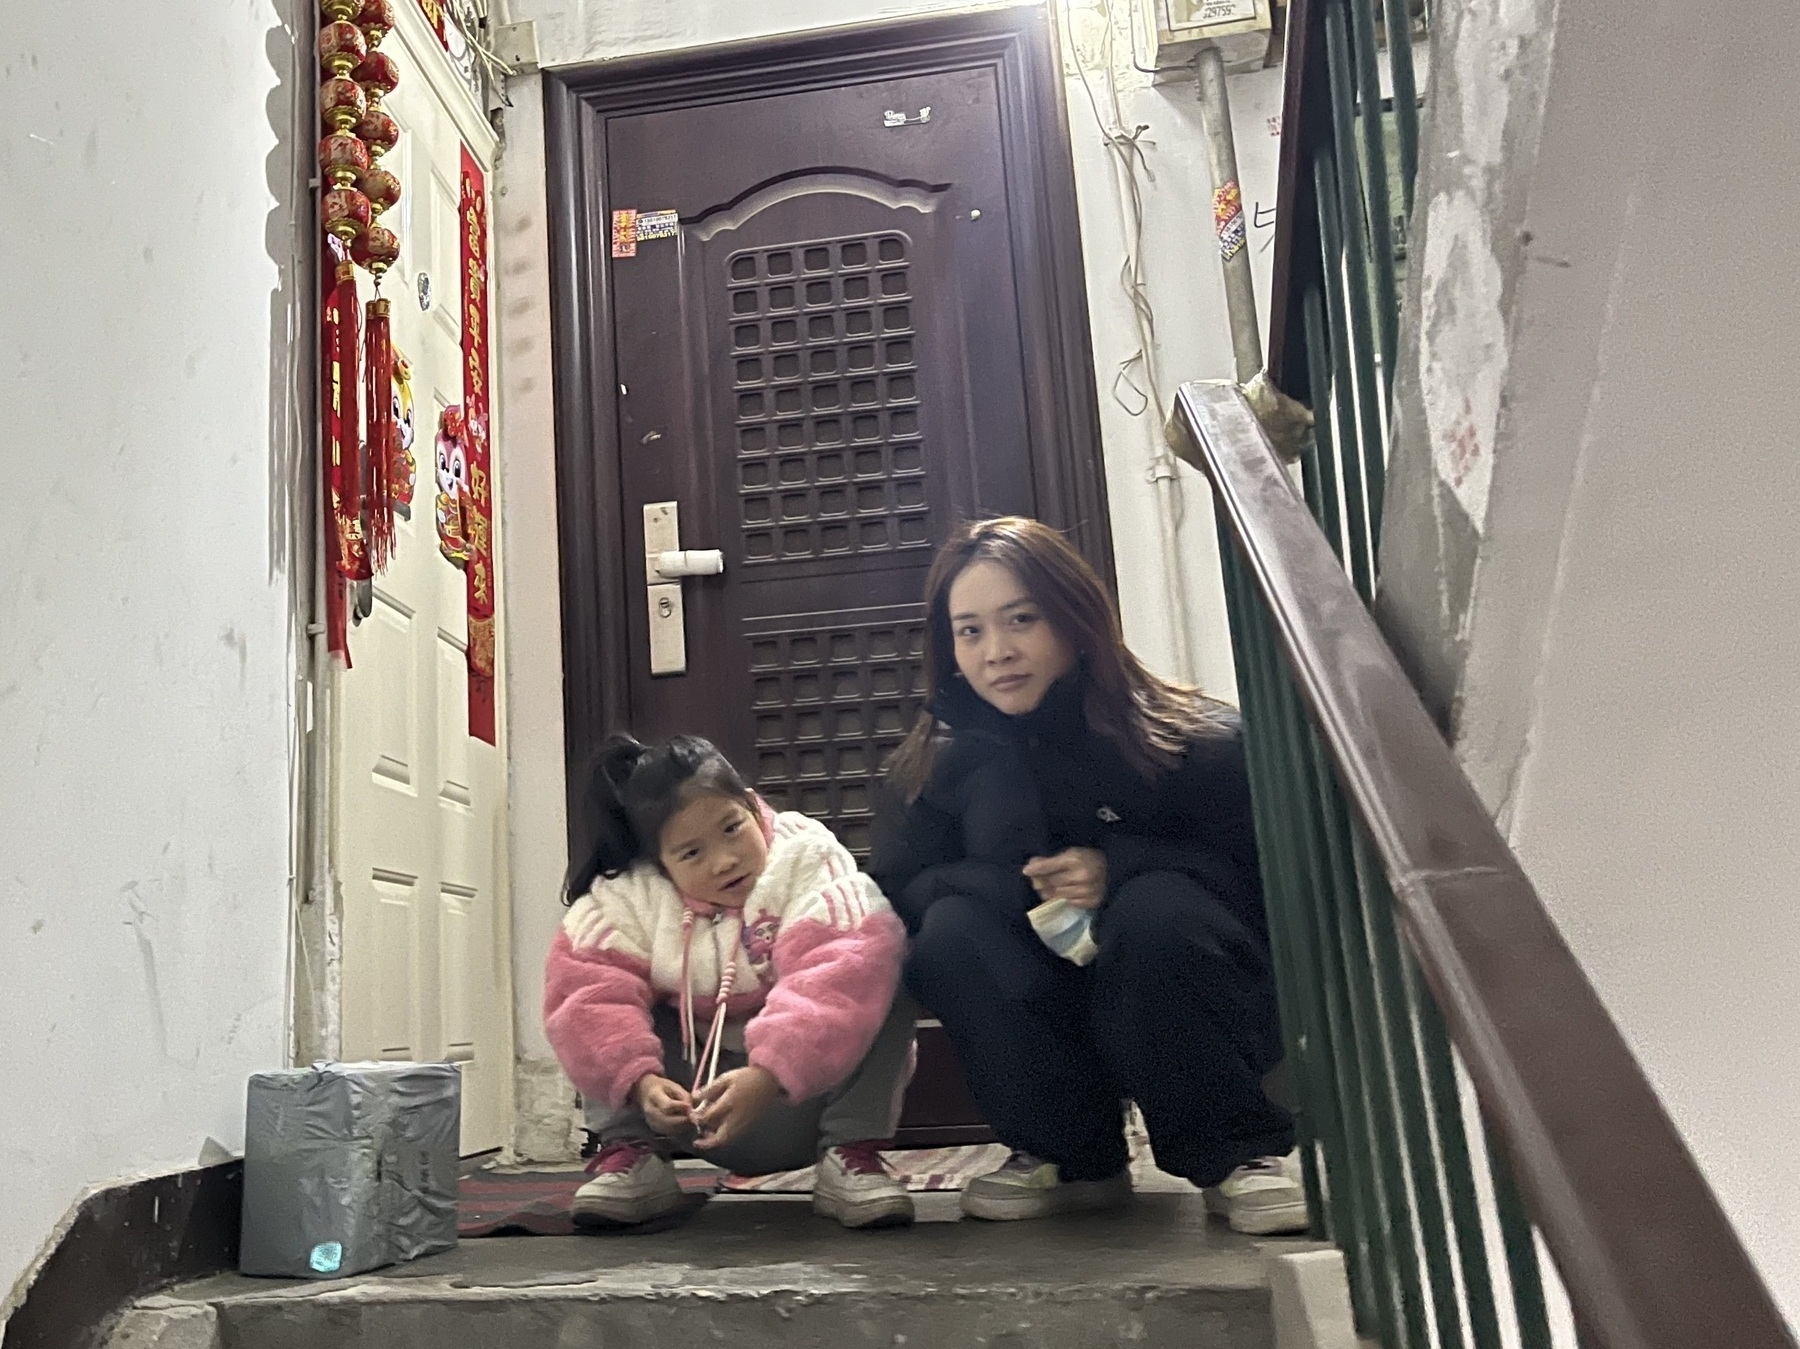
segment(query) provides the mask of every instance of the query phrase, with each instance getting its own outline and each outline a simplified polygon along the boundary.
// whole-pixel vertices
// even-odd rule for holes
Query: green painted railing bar
[[[1417,108],[1417,88],[1414,76],[1411,17],[1407,0],[1386,0],[1384,7],[1393,104],[1404,212],[1410,219],[1418,169],[1419,126]]]
[[[1341,1132],[1324,1139],[1328,1165],[1338,1178],[1330,1187],[1335,1240],[1345,1249],[1353,1309],[1359,1329],[1381,1326],[1391,1344],[1397,1293],[1390,1287],[1375,1289],[1377,1270],[1385,1279],[1391,1272],[1385,1236],[1375,1217],[1378,1207],[1366,1158],[1372,1155],[1372,1135],[1361,1091],[1362,1075],[1348,1030],[1347,994],[1341,972],[1328,956],[1332,947],[1319,939],[1320,903],[1329,888],[1319,883],[1301,891],[1283,889],[1275,897],[1306,950],[1303,962],[1323,997],[1323,1010],[1314,1005],[1306,1009],[1308,1047],[1329,1045],[1326,1053],[1309,1052],[1309,1062],[1318,1063],[1328,1055],[1332,1072],[1328,1081],[1315,1074],[1308,1080],[1312,1091],[1331,1094]],[[1228,553],[1227,578],[1233,594],[1232,608],[1243,617],[1234,626],[1245,703],[1247,739],[1255,748],[1252,772],[1271,814],[1286,816],[1296,795],[1296,778],[1282,773],[1272,743],[1277,710],[1271,685],[1277,672],[1271,669],[1272,645],[1256,608],[1246,602],[1245,581],[1235,556]],[[1321,874],[1316,837],[1306,850],[1313,863],[1307,881]]]
[[[1374,284],[1373,314],[1380,368],[1381,405],[1385,408],[1391,395],[1397,346],[1398,300],[1394,261],[1395,256],[1390,183],[1372,0],[1352,0],[1348,3],[1356,85],[1356,119],[1362,130],[1363,154],[1360,177],[1369,235],[1369,256]],[[1329,0],[1333,5],[1344,5],[1347,0]],[[1380,496],[1371,481],[1371,494]]]
[[[1309,1054],[1307,1084],[1321,1096],[1335,1086],[1339,1131],[1325,1139],[1328,1168],[1336,1178],[1334,1222],[1350,1263],[1354,1308],[1366,1329],[1371,1309],[1385,1343],[1402,1349],[1429,1344],[1417,1253],[1421,1244],[1413,1226],[1399,1144],[1384,1103],[1394,1098],[1383,1055],[1366,928],[1351,906],[1357,905],[1341,795],[1327,772],[1260,609],[1252,601],[1227,537],[1225,544],[1234,640],[1243,672],[1246,727],[1253,748],[1252,774],[1263,800],[1277,875],[1271,903],[1285,910],[1283,930],[1303,952],[1303,969],[1324,986],[1325,1008],[1306,998],[1296,1010],[1305,1020],[1306,1040],[1327,1052]],[[1313,1068],[1324,1060],[1342,1071],[1328,1084]],[[1293,921],[1293,911],[1312,913],[1311,932]]]
[[[1391,888],[1371,854],[1279,654],[1276,640],[1221,518],[1220,538],[1258,836],[1264,853],[1271,931],[1291,1065],[1301,1097],[1301,1146],[1316,1234],[1343,1249],[1356,1327],[1392,1349],[1497,1349],[1502,1344],[1466,1129],[1442,1018],[1402,953]],[[1531,1228],[1502,1163],[1493,1164],[1493,1182],[1523,1349],[1550,1349]]]
[[[1419,978],[1415,961],[1407,960],[1406,971],[1420,1025],[1421,1046],[1433,1103],[1434,1122],[1445,1161],[1447,1185],[1455,1229],[1462,1284],[1475,1349],[1501,1349],[1502,1341],[1493,1288],[1488,1249],[1473,1181],[1474,1167],[1449,1040],[1439,1012]]]
[[[1331,1236],[1346,1253],[1353,1311],[1359,1328],[1367,1329],[1375,1322],[1370,1221],[1374,1205],[1363,1157],[1371,1134],[1356,1091],[1361,1078],[1345,1026],[1343,981],[1321,956],[1330,948],[1319,939],[1320,901],[1328,893],[1315,813],[1302,811],[1296,817],[1300,828],[1303,890],[1285,886],[1277,894],[1270,913],[1278,909],[1291,948],[1299,951],[1300,992],[1294,1003],[1303,1023],[1307,1069],[1306,1085],[1319,1105],[1320,1139],[1329,1173],[1339,1178],[1328,1190]],[[1273,647],[1248,600],[1241,568],[1228,544],[1224,555],[1234,645],[1252,755],[1253,791],[1263,798],[1265,814],[1282,812],[1295,793],[1294,765],[1271,753],[1269,728],[1275,723],[1267,684],[1280,672],[1269,669]]]
[[[1353,582],[1366,603],[1372,603],[1374,591],[1372,546],[1359,455],[1351,453],[1344,442],[1360,435],[1353,389],[1352,356],[1337,197],[1337,167],[1330,149],[1322,146],[1313,161],[1323,258],[1322,290],[1327,324],[1325,344],[1331,371],[1330,403],[1315,410],[1315,436],[1321,420],[1328,419],[1334,407],[1341,415],[1336,421],[1335,472],[1327,468],[1326,478],[1340,478],[1344,505],[1344,549]]]
[[[1503,1146],[1484,1125],[1486,1148],[1503,1243],[1522,1349],[1553,1349],[1534,1233],[1515,1183]]]
[[[1279,655],[1276,642],[1221,519],[1221,544],[1259,836],[1263,844],[1280,993],[1297,1081],[1306,1103],[1304,1157],[1316,1141],[1329,1182],[1308,1166],[1307,1187],[1328,1236],[1344,1250],[1357,1328],[1394,1348],[1498,1349],[1501,1339],[1467,1136],[1442,1020],[1400,948],[1393,894],[1365,842]],[[1543,1299],[1529,1227],[1505,1173],[1494,1177],[1525,1349],[1539,1349],[1533,1326],[1543,1325]]]
[[[1269,681],[1277,686],[1268,733],[1281,740],[1281,757],[1287,771],[1289,807],[1304,824],[1311,863],[1309,889],[1301,905],[1310,917],[1315,962],[1321,967],[1326,994],[1325,1030],[1342,1071],[1335,1082],[1341,1115],[1351,1124],[1334,1151],[1342,1159],[1337,1176],[1348,1179],[1357,1229],[1367,1254],[1367,1267],[1351,1274],[1362,1279],[1365,1322],[1370,1307],[1387,1343],[1418,1343],[1411,1335],[1413,1295],[1392,1254],[1405,1239],[1384,1181],[1386,1122],[1371,1095],[1366,1016],[1360,1015],[1344,955],[1346,935],[1342,922],[1344,888],[1334,882],[1325,822],[1326,801],[1315,789],[1307,759],[1305,725],[1296,718],[1290,681],[1276,654],[1273,636],[1261,621],[1255,625],[1258,659],[1270,669]]]
[[[1316,440],[1310,437],[1301,454],[1302,491],[1310,512],[1316,520],[1323,520],[1325,505],[1321,459]]]
[[[1334,1241],[1342,1252],[1357,1331],[1391,1349],[1502,1349],[1503,1341],[1488,1235],[1479,1206],[1476,1169],[1451,1052],[1440,1013],[1401,943],[1394,894],[1352,809],[1282,657],[1271,622],[1222,513],[1218,522],[1229,621],[1242,703],[1256,827],[1264,862],[1271,938],[1289,1060],[1301,1107],[1297,1113],[1304,1178],[1317,1236]],[[1303,297],[1315,404],[1325,409],[1302,463],[1307,508],[1341,552],[1366,601],[1375,568],[1357,463],[1344,457],[1331,401],[1346,379],[1344,343],[1330,341],[1324,318],[1344,303],[1327,265],[1324,283]],[[1544,1295],[1532,1229],[1502,1158],[1490,1146],[1488,1159],[1520,1349],[1550,1349]],[[1332,155],[1314,157],[1329,264],[1336,201]]]
[[[1288,871],[1296,854],[1286,834],[1279,786],[1266,757],[1266,738],[1252,729],[1260,720],[1265,703],[1260,672],[1245,658],[1250,642],[1242,627],[1250,611],[1228,603],[1228,618],[1238,671],[1239,696],[1245,723],[1246,754],[1250,772],[1254,826],[1260,840],[1273,960],[1289,1068],[1298,1095],[1297,1136],[1315,1237],[1334,1239],[1327,1216],[1313,1145],[1321,1132],[1314,1119],[1329,1112],[1329,1092],[1322,1087],[1316,1057],[1320,1044],[1310,1032],[1315,1020],[1310,998],[1317,987],[1306,942],[1291,924],[1293,884]],[[1333,1125],[1322,1117],[1318,1123],[1328,1135]]]
[[[1399,1286],[1402,1334],[1389,1343],[1394,1346],[1427,1345],[1424,1293],[1417,1256],[1420,1240],[1406,1183],[1400,1132],[1394,1124],[1394,1084],[1381,1042],[1380,1009],[1374,982],[1370,938],[1356,884],[1348,807],[1310,723],[1301,744],[1311,772],[1324,824],[1323,834],[1333,886],[1339,957],[1346,981],[1368,1114],[1388,1255]]]
[[[1395,1102],[1405,1140],[1405,1156],[1431,1284],[1434,1319],[1442,1349],[1460,1349],[1464,1342],[1447,1235],[1451,1232],[1437,1172],[1437,1154],[1427,1109],[1414,1020],[1405,985],[1393,898],[1378,862],[1371,855],[1365,832],[1358,827],[1353,834],[1354,860],[1372,947],[1374,981],[1382,1001],[1395,1087]]]
[[[1330,416],[1331,392],[1330,358],[1326,343],[1324,315],[1319,286],[1307,287],[1302,300],[1304,335],[1308,353],[1308,368],[1315,419],[1314,434],[1305,452],[1306,465],[1318,488],[1318,499],[1315,504],[1309,496],[1315,518],[1319,520],[1334,551],[1341,561],[1345,554],[1338,466],[1339,460]]]
[[[1374,311],[1370,291],[1369,245],[1365,227],[1367,218],[1354,133],[1355,113],[1352,54],[1342,0],[1327,0],[1324,10],[1325,50],[1330,92],[1331,136],[1317,150],[1321,158],[1330,146],[1337,191],[1329,202],[1321,192],[1319,206],[1328,286],[1345,285],[1348,298],[1348,320],[1344,327],[1332,324],[1332,346],[1348,345],[1355,378],[1353,402],[1349,381],[1340,381],[1335,391],[1346,414],[1353,410],[1358,431],[1357,446],[1367,500],[1369,542],[1379,539],[1382,486],[1385,475],[1383,426],[1379,390],[1386,387],[1376,374],[1377,349],[1384,367],[1392,364],[1391,352],[1384,345],[1384,324]],[[1338,214],[1335,247],[1323,228],[1334,207]]]
[[[1356,1328],[1392,1349],[1499,1349],[1502,1341],[1467,1132],[1442,1019],[1400,944],[1392,890],[1368,846],[1278,651],[1278,643],[1222,517],[1219,525],[1230,625],[1244,716],[1256,824],[1264,858],[1271,933],[1292,1071],[1302,1099],[1301,1146],[1316,1234],[1343,1249]],[[1505,1166],[1490,1152],[1492,1180],[1523,1349],[1550,1349],[1532,1231]]]
[[[1304,891],[1292,899],[1297,921],[1307,935],[1312,967],[1318,972],[1321,994],[1315,1033],[1326,1046],[1333,1074],[1326,1086],[1331,1091],[1339,1131],[1325,1142],[1329,1173],[1339,1179],[1332,1191],[1344,1215],[1340,1225],[1346,1229],[1355,1308],[1362,1323],[1374,1318],[1392,1323],[1395,1289],[1376,1291],[1374,1269],[1386,1265],[1386,1235],[1378,1225],[1380,1209],[1368,1160],[1374,1135],[1361,1086],[1363,1080],[1344,978],[1332,961],[1330,887],[1319,819],[1306,793],[1291,727],[1280,711],[1285,698],[1268,699],[1271,715],[1266,724],[1281,771],[1287,803],[1302,837],[1306,863]],[[1257,657],[1269,682],[1286,681],[1265,623],[1255,624]]]

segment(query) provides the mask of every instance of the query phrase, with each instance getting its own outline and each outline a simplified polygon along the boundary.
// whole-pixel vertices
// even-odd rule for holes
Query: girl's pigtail
[[[588,892],[599,878],[616,876],[629,868],[642,853],[622,795],[633,773],[651,751],[627,734],[610,736],[591,761],[583,803],[582,835],[592,842],[579,864],[572,863],[565,881],[565,904],[571,904]]]

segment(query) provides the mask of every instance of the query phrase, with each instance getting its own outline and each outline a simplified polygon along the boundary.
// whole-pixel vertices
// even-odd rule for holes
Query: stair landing
[[[1201,1196],[1192,1191],[1142,1194],[1127,1211],[1008,1224],[960,1220],[955,1193],[918,1195],[920,1221],[914,1228],[855,1234],[813,1215],[805,1197],[717,1196],[673,1229],[653,1233],[471,1240],[448,1254],[346,1280],[307,1283],[216,1276],[148,1299],[126,1314],[109,1343],[112,1349],[487,1349],[499,1346],[630,1346],[634,1349],[681,1349],[716,1344],[738,1349],[1027,1349],[1092,1349],[1112,1345],[1198,1349],[1272,1349],[1267,1257],[1311,1248],[1312,1243],[1242,1238],[1206,1216]]]

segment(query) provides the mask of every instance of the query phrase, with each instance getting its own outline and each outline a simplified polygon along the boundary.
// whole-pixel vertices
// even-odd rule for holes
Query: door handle
[[[720,575],[724,569],[723,554],[721,550],[687,550],[671,549],[660,552],[654,559],[653,568],[657,575],[666,579],[677,579],[692,576]]]
[[[653,676],[683,674],[687,671],[682,577],[721,575],[724,569],[723,552],[716,549],[689,550],[681,549],[678,502],[668,501],[643,505],[646,590],[648,620],[650,671]]]

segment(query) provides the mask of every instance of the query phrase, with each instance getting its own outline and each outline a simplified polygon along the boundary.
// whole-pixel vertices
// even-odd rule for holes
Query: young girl
[[[621,735],[605,746],[589,791],[598,840],[591,856],[570,872],[568,914],[547,958],[546,1034],[574,1084],[599,1110],[589,1116],[600,1146],[573,1204],[576,1221],[590,1226],[630,1226],[669,1213],[683,1202],[669,1154],[673,1143],[737,1174],[763,1174],[817,1164],[813,1209],[852,1228],[910,1223],[913,1201],[880,1160],[879,1149],[892,1136],[913,1053],[913,1009],[896,991],[905,939],[902,925],[880,892],[828,829],[802,814],[770,812],[711,743],[685,735],[653,749]]]
[[[1014,1156],[964,1189],[964,1212],[983,1219],[1017,1219],[1125,1202],[1131,1197],[1120,1098],[1140,1106],[1158,1166],[1208,1189],[1208,1201],[1240,1231],[1263,1234],[1306,1229],[1291,1115],[1262,1089],[1283,1054],[1239,717],[1231,708],[1151,674],[1123,643],[1117,612],[1094,572],[1052,528],[1010,517],[968,525],[942,547],[927,584],[924,658],[927,710],[894,760],[871,868],[915,934],[905,969],[909,988],[948,1031],[977,1103]],[[1067,960],[1035,932],[1028,913],[1048,901],[1091,914],[1092,963]]]

